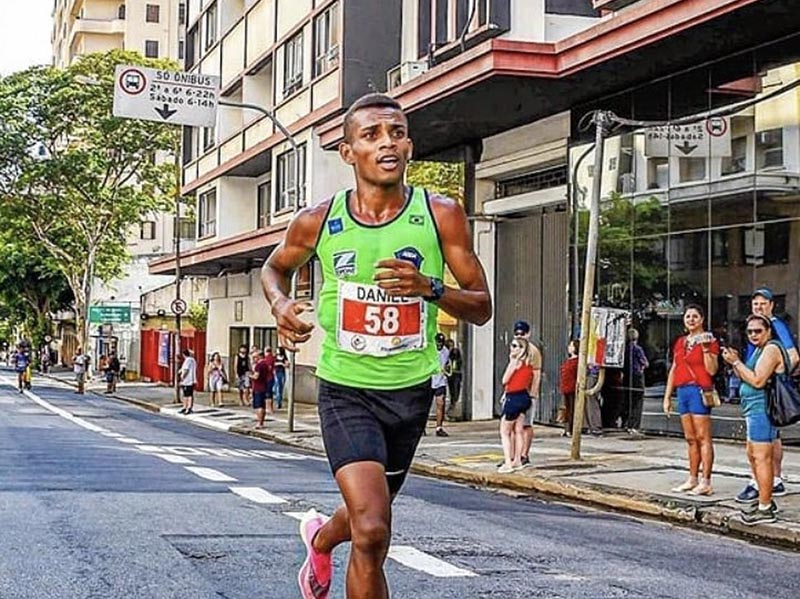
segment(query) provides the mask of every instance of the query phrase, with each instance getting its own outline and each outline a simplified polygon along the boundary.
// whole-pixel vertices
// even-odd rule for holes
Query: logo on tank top
[[[357,273],[356,262],[356,251],[352,250],[335,252],[333,255],[333,266],[334,272],[337,277],[342,277],[353,276]]]
[[[424,258],[417,249],[409,246],[401,249],[395,252],[394,256],[396,259],[408,261],[414,264],[418,271],[420,268]]]
[[[342,232],[344,228],[342,218],[335,218],[328,221],[328,229],[330,235],[334,235]]]

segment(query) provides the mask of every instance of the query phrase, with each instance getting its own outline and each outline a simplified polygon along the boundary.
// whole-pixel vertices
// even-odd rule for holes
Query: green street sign
[[[89,309],[89,319],[90,323],[105,324],[129,324],[131,321],[131,306],[91,306]]]

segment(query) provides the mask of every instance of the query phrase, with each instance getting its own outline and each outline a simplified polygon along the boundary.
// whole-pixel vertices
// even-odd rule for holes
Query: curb
[[[780,523],[755,527],[746,526],[735,516],[739,513],[735,509],[712,507],[699,507],[689,503],[655,501],[648,495],[622,495],[597,487],[576,485],[543,476],[531,476],[521,477],[510,474],[480,473],[445,465],[416,461],[411,464],[410,471],[415,474],[482,487],[535,493],[587,505],[603,507],[624,513],[658,519],[674,524],[736,537],[752,541],[778,546],[800,552],[800,529],[788,529]],[[232,433],[261,439],[285,446],[306,450],[324,456],[324,451],[311,441],[288,434],[253,429],[232,425],[227,430]],[[107,396],[132,404],[154,413],[161,413],[160,405],[136,399],[113,394]]]

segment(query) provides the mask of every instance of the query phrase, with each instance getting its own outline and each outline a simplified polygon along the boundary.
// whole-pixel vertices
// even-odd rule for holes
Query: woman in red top
[[[704,332],[704,313],[700,306],[691,303],[684,311],[683,320],[687,334],[678,338],[673,346],[673,361],[668,377],[663,402],[664,413],[669,416],[672,391],[677,388],[678,406],[683,432],[688,445],[689,467],[689,477],[687,481],[671,490],[675,492],[687,492],[693,495],[709,495],[713,493],[710,481],[714,457],[714,453],[711,433],[710,408],[704,405],[702,392],[713,388],[713,375],[717,372],[718,364],[719,344],[711,332]],[[702,477],[698,479],[700,462],[703,466]]]
[[[526,339],[516,338],[510,344],[509,362],[502,378],[505,392],[500,428],[501,439],[504,455],[504,462],[497,470],[501,473],[509,473],[522,468],[521,458],[522,452],[525,448],[524,437],[524,414],[532,404],[530,392],[533,381],[533,367],[531,361],[530,346]]]
[[[575,396],[577,380],[578,356],[578,340],[571,340],[568,345],[568,358],[560,365],[560,388],[564,401],[564,429],[562,436],[571,436],[573,420],[573,416]]]

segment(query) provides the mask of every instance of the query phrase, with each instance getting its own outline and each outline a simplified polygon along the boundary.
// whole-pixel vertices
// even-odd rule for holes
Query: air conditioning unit
[[[387,72],[387,88],[389,91],[407,82],[420,75],[428,70],[428,63],[425,59],[421,61],[408,61],[400,64]]]

